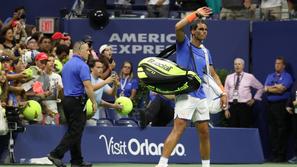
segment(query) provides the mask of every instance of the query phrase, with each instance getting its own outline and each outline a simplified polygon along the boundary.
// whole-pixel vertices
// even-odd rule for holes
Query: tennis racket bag
[[[149,90],[162,94],[166,95],[171,94],[182,94],[190,92],[197,90],[200,86],[201,80],[195,72],[184,69],[179,66],[175,63],[167,59],[162,58],[158,57],[148,57],[139,62],[137,71],[138,77],[146,85]]]

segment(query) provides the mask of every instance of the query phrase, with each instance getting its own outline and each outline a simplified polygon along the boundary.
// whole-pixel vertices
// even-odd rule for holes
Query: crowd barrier
[[[122,162],[137,163],[157,163],[160,156],[164,140],[172,128],[166,127],[159,128],[149,127],[143,130],[137,127],[86,127],[83,137],[82,144],[82,151],[86,161],[101,163],[118,163]],[[211,143],[211,163],[263,163],[264,159],[258,132],[257,129],[214,128],[210,129]],[[23,133],[18,134],[16,141],[15,150],[16,160],[43,157],[47,155],[58,143],[65,131],[65,127],[32,125],[27,127],[27,130]],[[186,129],[184,134],[174,150],[170,159],[170,163],[200,163],[199,142],[195,128],[191,127]],[[64,161],[69,161],[69,154],[66,154]]]

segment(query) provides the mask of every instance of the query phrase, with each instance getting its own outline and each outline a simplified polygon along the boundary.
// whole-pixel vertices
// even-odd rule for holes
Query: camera
[[[25,127],[22,123],[22,121],[20,117],[20,112],[19,108],[10,106],[7,106],[6,109],[6,116],[8,124],[8,129],[9,129],[16,132],[23,132],[25,131]]]

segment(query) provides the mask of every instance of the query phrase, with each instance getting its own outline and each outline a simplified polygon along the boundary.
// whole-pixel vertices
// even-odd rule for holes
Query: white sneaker
[[[159,164],[154,167],[168,167],[168,165],[161,165]]]

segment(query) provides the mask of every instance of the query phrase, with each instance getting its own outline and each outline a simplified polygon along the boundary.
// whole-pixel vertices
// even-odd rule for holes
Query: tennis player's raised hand
[[[200,7],[202,8],[198,8],[196,11],[197,14],[202,16],[207,17],[212,13],[212,9],[208,7]]]

